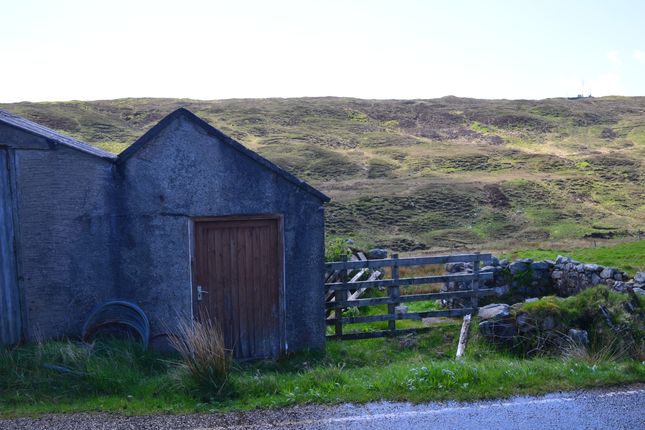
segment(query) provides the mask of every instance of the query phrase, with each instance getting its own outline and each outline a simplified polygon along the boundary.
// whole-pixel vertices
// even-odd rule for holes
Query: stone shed
[[[160,343],[180,318],[211,319],[221,325],[226,342],[238,358],[274,358],[288,351],[323,347],[325,334],[323,285],[324,239],[324,204],[330,198],[252,151],[183,108],[164,118],[118,157],[4,111],[0,111],[0,268],[0,343],[9,344],[40,338],[79,337],[84,321],[95,307],[111,299],[122,299],[138,304],[150,321],[152,344]]]

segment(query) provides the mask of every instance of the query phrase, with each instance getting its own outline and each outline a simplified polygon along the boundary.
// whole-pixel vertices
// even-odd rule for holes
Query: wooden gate
[[[233,350],[235,358],[242,359],[278,357],[284,344],[282,298],[283,266],[283,247],[281,237],[281,220],[276,217],[248,217],[244,218],[212,219],[196,220],[195,225],[195,271],[194,294],[198,318],[202,319],[209,318],[221,327],[227,347]]]
[[[20,341],[21,333],[21,321],[20,304],[16,272],[14,217],[13,207],[14,203],[11,177],[10,172],[11,158],[8,151],[0,146],[0,345],[7,345],[14,344]]]

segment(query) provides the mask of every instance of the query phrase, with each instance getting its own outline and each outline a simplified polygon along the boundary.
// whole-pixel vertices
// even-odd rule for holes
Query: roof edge
[[[189,120],[201,128],[208,134],[227,144],[266,168],[282,177],[293,184],[315,196],[324,202],[328,202],[332,199],[309,184],[243,145],[197,116],[186,108],[179,108],[165,117],[127,148],[118,155],[116,163],[121,164],[125,162],[150,141],[153,139],[175,119],[182,116]]]
[[[26,119],[20,116],[4,110],[0,110],[0,123],[30,135],[40,137],[49,142],[62,145],[99,158],[109,160],[113,162],[117,160],[117,155],[104,150],[51,129],[35,122]]]

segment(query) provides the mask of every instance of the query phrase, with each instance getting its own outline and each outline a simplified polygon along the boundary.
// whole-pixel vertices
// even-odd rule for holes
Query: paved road
[[[462,430],[475,429],[541,429],[645,429],[645,384],[618,389],[556,393],[538,397],[519,397],[507,400],[469,403],[434,403],[415,405],[400,403],[374,403],[363,405],[345,405],[330,407],[306,406],[273,411],[223,414],[201,414],[181,416],[126,417],[102,414],[51,415],[35,419],[0,420],[0,429],[87,430],[168,430],[273,429],[298,430],[303,429],[362,429],[371,430],[458,429]]]

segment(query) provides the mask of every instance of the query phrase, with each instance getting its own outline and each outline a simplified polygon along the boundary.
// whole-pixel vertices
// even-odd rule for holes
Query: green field
[[[234,138],[321,189],[333,199],[326,209],[328,235],[354,238],[357,243],[385,246],[398,251],[436,250],[473,247],[507,249],[553,248],[628,236],[645,229],[645,97],[609,97],[574,100],[483,100],[446,97],[432,100],[367,100],[343,98],[248,99],[205,101],[170,99],[126,99],[103,101],[0,104],[0,107],[114,152],[120,152],[164,116],[180,106],[188,108]]]
[[[547,250],[543,249],[521,250],[509,253],[502,256],[509,258],[531,258],[535,260],[549,259],[554,260],[559,255],[569,256],[582,262],[590,262],[611,267],[619,268],[633,276],[638,271],[645,272],[645,240],[623,243],[612,246],[604,246],[593,248],[577,248],[566,250]]]

